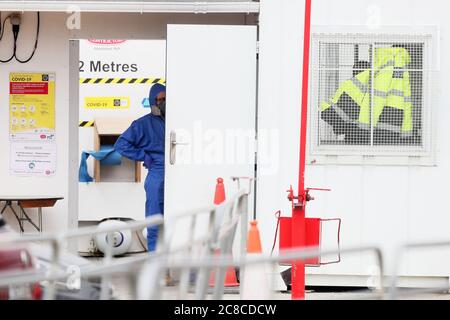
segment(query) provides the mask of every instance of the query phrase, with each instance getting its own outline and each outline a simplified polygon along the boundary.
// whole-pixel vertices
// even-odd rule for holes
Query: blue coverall
[[[148,171],[144,186],[146,193],[145,213],[146,217],[156,214],[164,214],[164,160],[165,126],[165,122],[163,118],[152,114],[148,114],[132,122],[131,126],[119,137],[114,146],[116,151],[125,157],[135,161],[143,161]],[[156,247],[158,227],[148,227],[147,232],[148,251],[154,251]],[[156,96],[161,92],[165,92],[165,85],[156,84],[150,89],[149,100],[151,106],[156,105]]]

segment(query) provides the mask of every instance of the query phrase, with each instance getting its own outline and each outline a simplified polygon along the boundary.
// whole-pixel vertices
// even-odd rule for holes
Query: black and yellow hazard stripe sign
[[[79,121],[79,127],[93,127],[94,125],[94,121]]]
[[[80,78],[80,84],[154,84],[158,83],[161,84],[165,84],[165,79],[161,78]]]

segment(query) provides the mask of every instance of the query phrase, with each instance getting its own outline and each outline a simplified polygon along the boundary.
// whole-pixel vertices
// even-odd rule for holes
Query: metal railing
[[[171,269],[186,269],[188,265],[190,270],[198,270],[204,268],[220,268],[224,269],[228,267],[237,267],[241,270],[240,282],[241,286],[246,281],[245,276],[246,269],[254,265],[265,265],[274,270],[280,263],[288,261],[301,260],[305,261],[308,259],[315,258],[320,256],[338,254],[350,254],[364,252],[373,253],[380,271],[374,293],[363,298],[366,299],[383,299],[385,294],[382,280],[384,276],[383,262],[383,255],[380,249],[376,247],[368,247],[348,248],[337,250],[322,250],[318,247],[313,248],[288,250],[282,252],[275,256],[268,256],[263,254],[255,256],[244,255],[239,258],[234,259],[229,256],[211,256],[201,260],[195,260],[191,257],[187,255],[168,261],[165,267]],[[221,285],[217,293],[211,298],[216,299],[222,299],[224,293],[223,288],[223,279],[221,279]],[[191,298],[199,299],[204,297],[195,296]],[[143,274],[149,270],[142,270]],[[275,293],[272,289],[270,293]]]
[[[408,250],[437,248],[448,247],[450,248],[450,241],[437,241],[435,242],[426,242],[406,244],[401,246],[396,250],[395,259],[393,265],[393,272],[390,285],[389,292],[389,299],[394,300],[398,299],[400,295],[401,296],[412,296],[422,294],[433,293],[450,292],[450,283],[445,286],[436,287],[421,289],[416,289],[408,290],[407,292],[399,293],[399,289],[400,269],[402,260],[405,254]]]
[[[176,294],[177,298],[182,299],[186,297],[188,293],[192,276],[195,275],[195,299],[205,299],[209,291],[209,280],[212,266],[204,265],[194,271],[189,263],[180,268],[171,268],[172,261],[180,257],[189,256],[192,263],[206,260],[218,255],[225,257],[230,256],[238,225],[244,226],[240,236],[240,248],[242,253],[246,251],[246,231],[248,211],[248,192],[242,189],[229,200],[218,206],[211,206],[202,210],[194,210],[172,218],[179,221],[190,217],[189,226],[189,237],[185,245],[173,248],[170,243],[176,235],[169,235],[162,251],[164,253],[157,258],[148,258],[140,271],[136,299],[159,299],[166,288],[162,276],[169,270],[179,272],[178,290]],[[214,298],[219,298],[223,290],[226,269],[219,266],[215,273],[214,281],[215,283],[212,294]],[[194,239],[195,226],[202,212],[208,212],[208,230],[204,237]],[[167,224],[175,224],[170,219]]]
[[[162,250],[143,256],[130,259],[111,259],[99,265],[85,267],[81,269],[81,275],[86,278],[95,277],[101,277],[103,285],[101,298],[105,299],[109,298],[106,290],[107,284],[113,275],[118,275],[122,274],[127,276],[130,284],[133,284],[134,299],[162,299],[164,289],[169,290],[172,298],[176,297],[182,299],[189,297],[190,291],[189,275],[191,270],[197,272],[192,298],[205,300],[209,285],[207,279],[212,269],[226,270],[227,267],[239,267],[244,275],[247,267],[260,264],[269,264],[273,269],[282,262],[297,260],[305,260],[322,255],[330,255],[338,253],[347,254],[362,252],[372,252],[375,256],[380,271],[379,278],[379,284],[371,298],[382,299],[384,294],[383,283],[383,255],[379,248],[375,247],[355,248],[349,248],[338,250],[322,251],[318,248],[284,251],[276,256],[248,256],[244,255],[232,260],[231,255],[223,254],[219,256],[213,254],[213,248],[217,248],[217,242],[205,241],[206,248],[210,248],[209,254],[194,256],[185,247],[172,251],[168,254]],[[0,287],[10,284],[27,283],[46,280],[51,284],[59,280],[64,280],[68,275],[64,272],[55,269],[51,274],[41,275],[21,275],[15,278],[7,278],[5,274],[0,274]],[[171,288],[164,285],[164,274],[165,270],[180,270],[182,275],[175,291]],[[221,299],[223,295],[223,276],[217,276],[214,287],[208,290],[213,290],[212,299]],[[55,292],[48,289],[45,299],[53,299]],[[91,234],[92,230],[83,230],[79,234],[86,235]],[[116,227],[106,230],[111,232],[125,229]],[[135,223],[135,228],[139,228],[147,223]],[[221,230],[231,229],[231,223]],[[177,251],[183,254],[176,256],[171,256]],[[241,276],[240,280],[241,284],[245,281],[245,277]],[[231,234],[224,238],[230,242]],[[236,220],[231,218],[232,223],[236,226]],[[147,222],[153,225],[159,221]],[[200,275],[203,270],[203,279]],[[105,229],[100,232],[105,234]],[[218,236],[216,240],[222,238]]]
[[[112,246],[108,247],[101,262],[80,267],[80,276],[86,279],[98,277],[101,285],[100,299],[111,299],[110,287],[113,276],[124,275],[132,288],[132,299],[162,299],[166,292],[172,298],[185,299],[189,297],[197,299],[222,299],[224,294],[224,281],[227,268],[232,266],[241,270],[239,280],[241,284],[245,282],[245,271],[249,266],[260,265],[267,265],[273,270],[284,261],[305,260],[322,256],[337,254],[351,254],[365,252],[373,253],[380,272],[377,276],[374,294],[356,297],[363,299],[397,299],[401,296],[450,291],[450,285],[416,290],[410,290],[406,293],[399,293],[400,266],[406,251],[414,249],[441,248],[450,247],[450,241],[407,244],[397,247],[392,276],[385,276],[383,253],[378,247],[372,246],[323,251],[319,248],[284,251],[275,256],[260,255],[256,256],[246,256],[246,244],[249,191],[241,190],[221,205],[213,205],[166,217],[166,224],[184,223],[190,231],[188,241],[179,246],[172,245],[176,234],[165,234],[164,219],[161,215],[152,216],[142,221],[128,222],[126,226],[117,226],[104,228],[92,227],[81,228],[64,232],[24,237],[17,234],[7,238],[0,239],[0,246],[19,246],[37,242],[49,244],[51,248],[50,268],[45,272],[14,271],[0,272],[0,287],[47,281],[44,292],[44,299],[55,299],[58,281],[66,281],[68,273],[60,267],[62,250],[68,240],[101,234],[111,234],[118,231],[142,229],[149,226],[159,226],[158,244],[155,252],[135,257],[115,258],[112,251]],[[194,237],[194,231],[201,215],[207,215],[207,231],[200,237]],[[241,225],[239,241],[240,255],[233,259],[231,254],[239,224]],[[164,280],[167,272],[179,272],[175,287],[167,286]],[[211,285],[211,275],[214,271],[214,285]],[[389,279],[389,286],[384,284],[384,279]]]
[[[45,243],[51,246],[51,258],[49,270],[45,273],[16,271],[0,272],[0,287],[46,281],[48,283],[44,291],[44,299],[54,299],[56,292],[56,281],[63,281],[68,277],[67,273],[60,268],[61,258],[61,251],[68,240],[89,236],[104,234],[110,237],[115,232],[127,230],[136,230],[151,226],[158,226],[158,239],[156,251],[143,257],[134,258],[124,262],[113,258],[112,245],[109,241],[101,263],[87,267],[80,268],[80,274],[83,278],[96,277],[101,277],[101,284],[100,299],[106,299],[110,298],[109,288],[112,275],[118,273],[129,273],[131,283],[136,283],[135,278],[136,273],[131,271],[139,269],[139,265],[148,266],[148,265],[163,266],[172,256],[181,253],[193,256],[194,248],[200,253],[195,259],[203,259],[214,254],[219,249],[222,256],[230,255],[237,227],[240,222],[243,227],[240,242],[240,247],[243,253],[246,247],[246,232],[248,209],[248,196],[249,192],[242,189],[229,200],[220,205],[212,205],[175,215],[167,220],[169,224],[185,219],[190,219],[190,234],[193,235],[199,215],[207,213],[208,219],[208,230],[202,237],[195,239],[193,237],[182,246],[172,247],[172,242],[174,235],[165,236],[164,220],[162,215],[154,215],[142,221],[130,222],[125,226],[114,226],[101,228],[95,227],[86,227],[59,233],[48,233],[35,236],[21,237],[17,234],[0,241],[0,246],[14,245],[18,246],[33,243]],[[148,289],[145,293],[140,286],[140,297],[156,298],[162,286],[159,281],[161,277],[163,268],[153,268],[159,272],[153,276],[146,287]],[[198,298],[204,298],[207,291],[208,283],[209,268],[204,267],[197,277],[203,281],[197,286],[197,294]],[[185,294],[189,276],[188,270],[183,272],[180,280],[183,290],[180,289],[180,297]],[[220,283],[220,279],[224,279],[225,270],[219,269],[217,273],[216,283]],[[219,296],[220,284],[213,294]]]
[[[43,274],[42,272],[36,272],[25,276],[22,272],[13,271],[5,272],[0,272],[0,287],[44,281],[48,282],[43,299],[54,299],[56,281],[67,279],[67,273],[60,270],[61,256],[61,252],[68,240],[88,236],[94,236],[98,234],[104,234],[111,235],[115,232],[126,230],[135,230],[144,228],[150,226],[162,226],[163,222],[163,215],[154,215],[142,221],[131,222],[125,227],[105,227],[100,230],[96,227],[87,227],[60,233],[45,234],[34,236],[21,237],[15,234],[10,237],[0,240],[0,247],[4,247],[10,245],[18,246],[33,243],[48,243],[51,247],[51,258],[49,270]],[[102,274],[102,288],[100,294],[102,298],[107,298],[108,294],[107,286],[108,274]],[[112,243],[108,244],[104,257],[104,263],[107,264],[112,260]],[[89,274],[87,272],[82,275]]]

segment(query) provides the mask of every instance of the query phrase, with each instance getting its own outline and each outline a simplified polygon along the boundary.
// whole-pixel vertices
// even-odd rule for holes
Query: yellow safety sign
[[[10,134],[27,133],[31,134],[54,133],[55,129],[55,75],[46,73],[10,73]]]
[[[126,109],[130,108],[130,97],[126,97],[120,96],[121,97],[113,96],[109,97],[84,97],[84,107],[87,109]]]

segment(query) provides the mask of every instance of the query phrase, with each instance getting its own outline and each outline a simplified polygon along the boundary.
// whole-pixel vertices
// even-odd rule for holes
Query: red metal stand
[[[304,44],[303,49],[303,71],[302,90],[301,113],[301,120],[299,169],[298,196],[295,196],[291,185],[288,198],[292,203],[292,248],[303,248],[306,244],[305,233],[306,235],[305,224],[306,203],[311,199],[305,186],[304,176],[305,172],[306,136],[307,135],[308,95],[309,71],[309,61],[311,22],[311,0],[305,0]],[[297,260],[292,262],[292,300],[304,299],[305,295],[305,265],[304,261]]]

